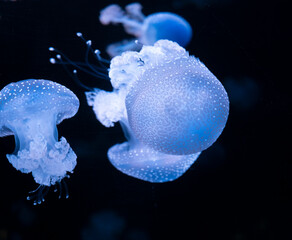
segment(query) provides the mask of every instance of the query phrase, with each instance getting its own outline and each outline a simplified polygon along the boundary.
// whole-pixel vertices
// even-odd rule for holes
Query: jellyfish
[[[62,136],[58,142],[58,133],[56,125],[60,123],[65,119],[73,117],[77,113],[79,106],[79,101],[73,92],[61,85],[52,81],[46,80],[41,80],[29,79],[11,83],[4,87],[0,92],[0,137],[14,135],[15,139],[15,149],[13,153],[6,155],[12,166],[23,173],[31,173],[36,183],[40,184],[41,190],[43,186],[50,186],[58,183],[70,173],[72,173],[76,165],[76,155],[65,138]]]
[[[168,182],[176,179],[185,173],[196,160],[202,151],[211,146],[221,134],[226,124],[229,112],[229,103],[228,96],[223,86],[220,82],[199,59],[189,55],[187,51],[176,43],[168,40],[159,40],[152,46],[143,46],[140,52],[128,51],[119,56],[114,57],[111,61],[109,72],[110,81],[113,88],[112,92],[97,89],[86,93],[88,104],[92,106],[98,120],[106,127],[112,127],[117,121],[121,125],[127,141],[113,146],[109,149],[107,154],[112,165],[125,174],[149,182]]]
[[[248,77],[243,77],[238,79],[229,77],[225,79],[224,80],[224,84],[226,89],[230,92],[229,96],[231,105],[234,105],[234,108],[240,111],[246,111],[253,108],[258,102],[260,95],[260,91],[259,86],[256,80],[252,78]]]
[[[119,55],[123,52],[131,50],[132,51],[139,51],[143,45],[153,45],[157,40],[164,39],[170,40],[176,42],[183,47],[189,43],[192,36],[192,29],[189,23],[182,17],[176,14],[168,12],[158,12],[145,17],[141,11],[142,7],[140,3],[133,3],[126,6],[124,12],[119,5],[115,4],[110,5],[101,11],[99,19],[103,25],[114,24],[122,24],[126,32],[131,35],[135,36],[135,39],[129,40],[124,40],[120,42],[109,45],[106,51],[112,57]]]
[[[127,224],[126,223],[126,219],[123,217],[117,214],[115,211],[111,210],[103,210],[103,211],[95,213],[91,216],[89,223],[83,230],[82,233],[82,240],[98,239],[103,240],[108,240],[123,239],[122,236]]]

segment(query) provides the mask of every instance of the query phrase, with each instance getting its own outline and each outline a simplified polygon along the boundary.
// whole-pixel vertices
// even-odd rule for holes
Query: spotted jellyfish
[[[108,150],[108,157],[113,166],[127,175],[150,182],[165,182],[175,180],[187,171],[199,156],[201,152],[211,146],[221,134],[225,126],[229,112],[229,103],[228,96],[223,86],[220,82],[199,59],[189,55],[187,51],[174,42],[166,40],[159,40],[152,46],[143,46],[140,52],[129,51],[112,59],[109,72],[110,81],[113,87],[113,91],[109,92],[98,89],[86,93],[88,104],[92,106],[98,120],[106,127],[112,127],[118,121],[122,127],[127,141],[123,143],[115,145]]]
[[[14,135],[15,139],[15,149],[13,153],[6,155],[13,167],[24,173],[31,173],[36,183],[40,185],[40,191],[45,186],[50,186],[60,182],[63,178],[68,177],[68,173],[72,173],[76,165],[76,155],[64,137],[58,141],[58,133],[56,125],[60,123],[65,119],[73,117],[77,113],[79,106],[79,101],[75,94],[67,88],[55,82],[47,80],[41,80],[29,79],[21,81],[10,83],[0,91],[0,137]]]
[[[107,48],[107,53],[112,57],[119,55],[123,52],[131,50],[132,51],[139,51],[143,45],[153,45],[158,40],[165,39],[177,42],[181,46],[185,47],[190,42],[192,35],[192,29],[189,23],[182,17],[176,14],[168,12],[161,12],[150,14],[148,17],[144,16],[141,10],[142,8],[141,4],[137,3],[133,3],[126,6],[124,11],[119,5],[115,4],[109,5],[100,12],[99,20],[103,25],[116,24],[122,24],[126,32],[131,35],[135,36],[135,39],[129,40],[124,40],[120,42],[111,44]]]

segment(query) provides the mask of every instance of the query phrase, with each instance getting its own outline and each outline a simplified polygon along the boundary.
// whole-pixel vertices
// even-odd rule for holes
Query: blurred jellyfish
[[[81,233],[81,240],[117,240],[121,239],[130,240],[146,240],[150,239],[146,231],[142,228],[133,227],[130,222],[127,221],[127,219],[114,211],[110,210],[102,210],[101,212],[95,213],[92,215],[88,224]],[[140,221],[136,217],[135,222],[135,226]]]
[[[32,173],[36,183],[40,184],[39,190],[43,191],[43,186],[50,186],[60,182],[68,173],[72,172],[76,165],[76,156],[64,137],[58,141],[58,133],[56,125],[62,122],[64,119],[73,117],[79,109],[79,100],[72,91],[57,83],[47,80],[40,80],[30,79],[9,84],[0,91],[0,137],[14,135],[15,139],[15,151],[11,154],[7,154],[8,161],[18,170],[24,173]]]
[[[32,207],[25,202],[23,201],[17,201],[13,203],[12,208],[13,219],[18,220],[21,225],[26,227],[30,227],[36,222],[37,218],[37,214]],[[13,222],[16,223],[16,221]]]
[[[165,39],[177,42],[180,45],[184,47],[188,44],[192,36],[192,29],[189,23],[183,18],[173,13],[163,12],[155,13],[145,17],[141,11],[142,7],[139,3],[133,3],[126,6],[124,12],[119,5],[115,4],[110,5],[101,11],[99,20],[103,25],[114,24],[123,24],[125,31],[137,38],[133,40],[126,40],[112,44],[107,47],[107,53],[112,57],[119,55],[123,52],[128,51],[139,51],[143,45],[153,45],[158,40]]]
[[[231,105],[234,105],[235,108],[241,111],[245,111],[253,108],[257,103],[259,99],[260,91],[258,84],[254,79],[247,77],[243,77],[238,79],[232,78],[226,78],[224,81],[225,88],[230,92],[229,96]]]
[[[109,210],[104,210],[98,213],[92,215],[89,225],[82,231],[82,240],[112,240],[121,239],[121,235],[124,230],[126,226],[126,222],[125,219],[113,211]]]
[[[192,56],[176,43],[168,40],[159,40],[152,46],[144,46],[140,52],[126,52],[112,59],[110,66],[109,75],[113,89],[112,93],[98,89],[86,93],[88,104],[92,106],[98,120],[106,127],[113,127],[115,122],[120,122],[126,138],[127,142],[115,145],[108,150],[108,159],[117,169],[126,174],[139,179],[151,182],[165,182],[174,180],[181,176],[194,162],[203,150],[211,146],[220,135],[224,128],[228,117],[229,109],[229,101],[226,91],[218,79],[199,60]]]

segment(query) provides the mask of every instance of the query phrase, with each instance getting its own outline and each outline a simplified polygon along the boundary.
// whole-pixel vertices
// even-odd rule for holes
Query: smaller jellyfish
[[[141,11],[142,7],[139,3],[133,3],[126,6],[124,12],[119,5],[115,4],[110,5],[101,11],[99,20],[103,25],[114,24],[122,24],[126,32],[136,37],[136,39],[126,40],[116,43],[114,43],[108,46],[106,52],[112,57],[119,55],[123,52],[128,51],[139,51],[143,45],[152,45],[157,41],[163,39],[170,40],[176,42],[183,47],[187,45],[190,41],[192,36],[192,29],[189,23],[182,17],[176,14],[168,12],[158,12],[145,17]]]
[[[14,168],[24,173],[31,173],[36,183],[41,184],[37,190],[42,191],[44,186],[50,186],[60,182],[64,177],[68,177],[68,173],[72,173],[76,165],[76,159],[77,157],[64,137],[58,141],[58,133],[56,125],[60,123],[65,119],[73,117],[77,113],[79,106],[79,101],[75,94],[64,86],[49,80],[41,80],[30,79],[8,84],[0,92],[0,137],[14,135],[15,139],[15,151],[11,154],[7,154],[7,158]]]
[[[151,182],[165,182],[175,180],[187,171],[196,160],[202,151],[211,146],[221,134],[225,126],[229,112],[229,101],[226,91],[220,82],[199,59],[189,55],[187,51],[174,42],[166,40],[159,40],[152,46],[143,46],[140,52],[129,51],[117,56],[111,60],[109,75],[114,92],[109,92],[98,89],[86,93],[88,104],[92,106],[98,120],[106,127],[113,127],[115,122],[119,122],[124,132],[127,141],[121,144],[116,144],[108,150],[108,158],[113,165],[122,172],[132,177]]]

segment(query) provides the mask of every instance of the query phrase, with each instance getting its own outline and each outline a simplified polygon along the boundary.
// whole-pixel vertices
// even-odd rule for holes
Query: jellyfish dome
[[[118,5],[114,4],[110,5],[101,11],[100,16],[100,22],[105,25],[111,24],[122,24],[126,32],[136,37],[134,40],[127,40],[109,45],[106,52],[112,57],[119,55],[123,52],[131,50],[136,51],[140,50],[142,45],[153,45],[157,40],[165,39],[173,41],[184,47],[188,44],[192,36],[192,29],[189,23],[182,17],[176,14],[168,12],[158,12],[145,17],[141,11],[142,7],[139,3],[133,3],[125,6],[125,11]]]
[[[150,182],[165,182],[174,180],[181,176],[194,162],[203,150],[211,146],[221,134],[225,126],[229,112],[229,102],[227,94],[221,83],[208,69],[205,65],[196,58],[192,56],[176,43],[168,40],[159,40],[152,46],[143,46],[140,52],[126,52],[112,59],[110,66],[109,76],[114,89],[111,93],[97,89],[96,91],[87,93],[88,102],[93,108],[99,121],[107,127],[113,126],[115,122],[119,121],[128,141],[111,147],[108,152],[109,159],[114,166],[125,174]]]
[[[64,119],[73,117],[79,109],[79,101],[73,92],[61,85],[52,81],[46,80],[41,80],[29,79],[14,83],[10,83],[0,91],[0,137],[14,135],[15,139],[15,149],[13,154],[7,154],[8,161],[18,170],[24,173],[32,173],[35,182],[41,185],[48,186],[53,185],[57,182],[61,181],[70,172],[72,172],[76,165],[76,155],[64,137],[58,141],[58,133],[56,125],[62,122]]]

